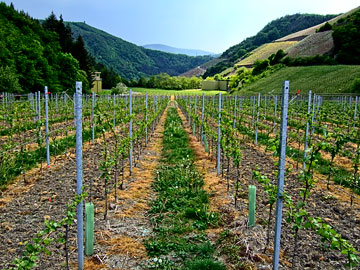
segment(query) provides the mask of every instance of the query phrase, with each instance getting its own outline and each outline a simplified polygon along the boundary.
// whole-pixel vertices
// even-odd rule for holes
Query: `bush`
[[[127,92],[128,87],[123,83],[121,82],[117,84],[115,88],[114,86],[111,90],[112,94],[122,94],[126,92]]]
[[[256,76],[256,75],[260,74],[264,71],[270,66],[270,62],[269,59],[264,59],[266,60],[257,60],[255,61],[253,66],[252,75]]]
[[[82,89],[83,93],[91,93],[91,90],[89,81],[88,81],[86,72],[82,70],[79,70],[79,71],[76,78],[77,81],[81,81],[82,83]]]
[[[332,30],[332,25],[328,22],[327,21],[324,25],[319,28],[318,32],[322,32]]]
[[[317,56],[309,57],[299,57],[295,58],[287,57],[280,61],[283,64],[287,66],[305,66],[324,65],[334,65],[338,62],[331,57],[329,56],[315,55]]]
[[[280,63],[280,60],[285,57],[287,53],[286,53],[281,49],[279,50],[278,50],[276,54],[273,54],[270,56],[268,58],[270,62],[270,65],[274,65]]]
[[[23,91],[19,83],[18,77],[17,75],[10,67],[6,66],[7,67],[0,67],[0,92],[20,93]]]
[[[360,65],[360,48],[359,44],[360,36],[360,11],[357,11],[345,19],[341,25],[337,25],[334,27],[334,31],[332,35],[334,42],[334,49],[333,47],[335,57],[338,62],[342,64],[349,64]]]
[[[351,92],[354,93],[360,93],[360,78],[355,78],[353,81],[351,88]]]

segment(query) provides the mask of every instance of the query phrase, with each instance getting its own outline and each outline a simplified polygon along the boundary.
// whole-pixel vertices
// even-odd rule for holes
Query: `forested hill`
[[[23,12],[19,12],[14,9],[13,5],[8,6],[1,1],[0,8],[0,92],[20,92],[41,91],[46,84],[52,92],[73,88],[76,80],[86,81],[87,74],[80,70],[79,62],[71,54],[64,51],[59,41],[59,36],[55,32],[45,29],[39,22]]]
[[[131,79],[158,74],[164,72],[170,75],[179,75],[214,58],[210,56],[203,56],[193,57],[185,55],[173,54],[147,49],[136,45],[114,36],[81,22],[67,22],[75,36],[82,35],[87,50],[95,57],[97,61],[102,63],[107,66],[111,66],[124,78]]]
[[[328,15],[306,14],[295,14],[293,15],[288,15],[272,21],[266,25],[263,29],[254,36],[247,38],[242,42],[227,49],[220,57],[221,61],[214,66],[208,69],[204,76],[212,76],[217,73],[219,73],[234,64],[234,62],[261,45],[271,42],[277,39],[295,32],[311,27],[329,20],[335,17],[337,15]]]

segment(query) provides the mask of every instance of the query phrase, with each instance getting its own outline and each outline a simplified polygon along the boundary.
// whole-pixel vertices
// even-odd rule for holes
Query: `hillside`
[[[8,6],[2,2],[0,6],[0,92],[32,92],[41,90],[46,84],[52,92],[63,91],[67,89],[73,89],[76,80],[80,80],[85,81],[84,75],[80,70],[79,62],[69,53],[63,51],[57,33],[47,30],[36,20],[32,18],[23,11],[19,12],[14,9],[13,5]]]
[[[150,44],[146,45],[141,46],[148,49],[149,49],[161,51],[170,53],[179,54],[184,54],[190,56],[196,56],[211,55],[215,55],[215,53],[202,50],[192,49],[187,49],[177,48],[161,44]]]
[[[283,37],[276,40],[276,42],[290,41],[294,40],[298,41],[303,39],[308,36],[313,34],[317,32],[315,31],[320,28],[324,23],[319,23],[321,24],[318,24],[300,31],[293,33]],[[328,20],[328,22],[332,24],[335,23],[341,19],[342,19],[352,14],[358,10],[359,10],[360,7],[357,7],[345,13]]]
[[[244,66],[251,66],[255,60],[262,60],[268,58],[271,54],[275,53],[280,49],[284,50],[287,54],[287,56],[294,58],[299,57],[308,57],[320,55],[330,54],[334,47],[333,30],[316,32],[326,23],[322,23],[306,29],[305,29],[276,40],[272,43],[268,43],[257,48],[250,53],[247,57],[242,59],[235,65]],[[359,10],[359,8],[355,8],[328,21],[333,27],[335,30],[340,25],[344,25],[350,18],[354,17]]]
[[[332,35],[332,31],[325,31],[323,32],[319,32],[308,36],[293,46],[285,50],[289,57],[305,57],[318,55],[322,55],[330,52],[334,45]],[[278,41],[274,44],[279,43]]]
[[[222,61],[222,59],[220,58],[213,58],[213,59],[209,61],[186,72],[182,74],[179,75],[182,76],[189,77],[196,76],[203,76],[207,69],[213,66]]]
[[[214,58],[210,56],[201,56],[195,57],[168,53],[147,49],[136,45],[114,36],[81,22],[68,22],[75,36],[81,35],[88,50],[95,58],[98,61],[105,65],[110,66],[123,77],[130,79],[136,79],[142,76],[149,76],[165,72],[171,75],[179,75]]]
[[[281,49],[285,51],[287,49],[293,46],[297,42],[293,41],[288,41],[284,42],[268,43],[257,48],[251,52],[249,56],[241,60],[237,63],[236,62],[236,66],[245,66],[252,65],[256,60],[268,58],[271,54],[275,53],[279,50]]]
[[[273,93],[281,93],[282,80],[290,80],[290,92],[293,93],[300,89],[302,90],[302,93],[307,93],[310,89],[315,93],[349,93],[354,80],[354,78],[360,78],[360,66],[340,65],[335,66],[319,66],[297,67],[289,67],[283,68],[276,72],[270,75],[244,87],[236,93],[268,93],[273,91]]]
[[[290,39],[286,41],[277,41],[265,44],[255,49],[249,53],[247,57],[241,59],[233,66],[239,67],[243,66],[246,67],[251,68],[256,60],[262,60],[267,58],[281,49],[286,52],[288,57],[307,57],[311,56],[322,55],[330,52],[334,45],[334,42],[332,36],[332,31],[325,31],[323,32],[314,33],[310,35],[305,37],[301,36],[302,40],[300,41],[292,40]],[[230,68],[219,74],[221,74],[226,76],[231,75],[227,70],[234,70]]]
[[[221,61],[208,69],[204,75],[206,77],[219,73],[235,64],[235,62],[241,59],[253,50],[264,44],[272,42],[280,38],[299,31],[322,23],[335,17],[337,15],[327,15],[305,14],[296,14],[292,15],[288,15],[272,21],[268,24],[258,33],[254,36],[248,38],[236,45],[231,47],[220,56]]]

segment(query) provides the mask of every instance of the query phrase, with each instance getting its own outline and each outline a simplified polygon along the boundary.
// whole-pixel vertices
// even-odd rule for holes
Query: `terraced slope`
[[[290,57],[303,57],[321,55],[325,54],[331,51],[334,45],[334,42],[332,36],[332,31],[326,31],[324,32],[315,33],[307,37],[293,46],[287,49],[286,51]]]
[[[283,42],[269,43],[265,44],[252,51],[248,57],[244,59],[243,59],[236,64],[236,66],[248,66],[253,64],[256,60],[268,58],[271,54],[275,53],[279,50],[281,49],[285,51],[293,46],[298,42],[295,41],[285,41],[287,42]]]

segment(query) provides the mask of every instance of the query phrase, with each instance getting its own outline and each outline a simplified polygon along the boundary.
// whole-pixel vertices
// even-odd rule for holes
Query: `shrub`
[[[334,65],[338,62],[331,57],[329,56],[315,55],[317,56],[305,57],[299,57],[295,58],[287,57],[282,60],[281,59],[281,63],[287,66],[304,66],[323,65]]]
[[[17,75],[10,67],[6,66],[7,67],[0,67],[0,92],[20,93],[23,91],[19,83],[18,77]]]
[[[287,53],[286,53],[281,49],[279,50],[278,50],[276,54],[273,54],[267,58],[270,60],[270,65],[274,65],[280,63],[280,60],[285,57]]]
[[[351,92],[356,93],[360,93],[360,78],[355,78],[353,81],[351,88]]]
[[[114,87],[111,90],[113,95],[114,94],[122,94],[126,92],[128,88],[124,83],[121,82],[119,83]]]
[[[332,25],[328,22],[327,21],[324,25],[319,28],[318,32],[322,32],[332,30]]]
[[[267,59],[263,60],[256,60],[254,63],[253,68],[252,75],[255,75],[253,76],[260,74],[267,69],[270,65],[270,61]]]

